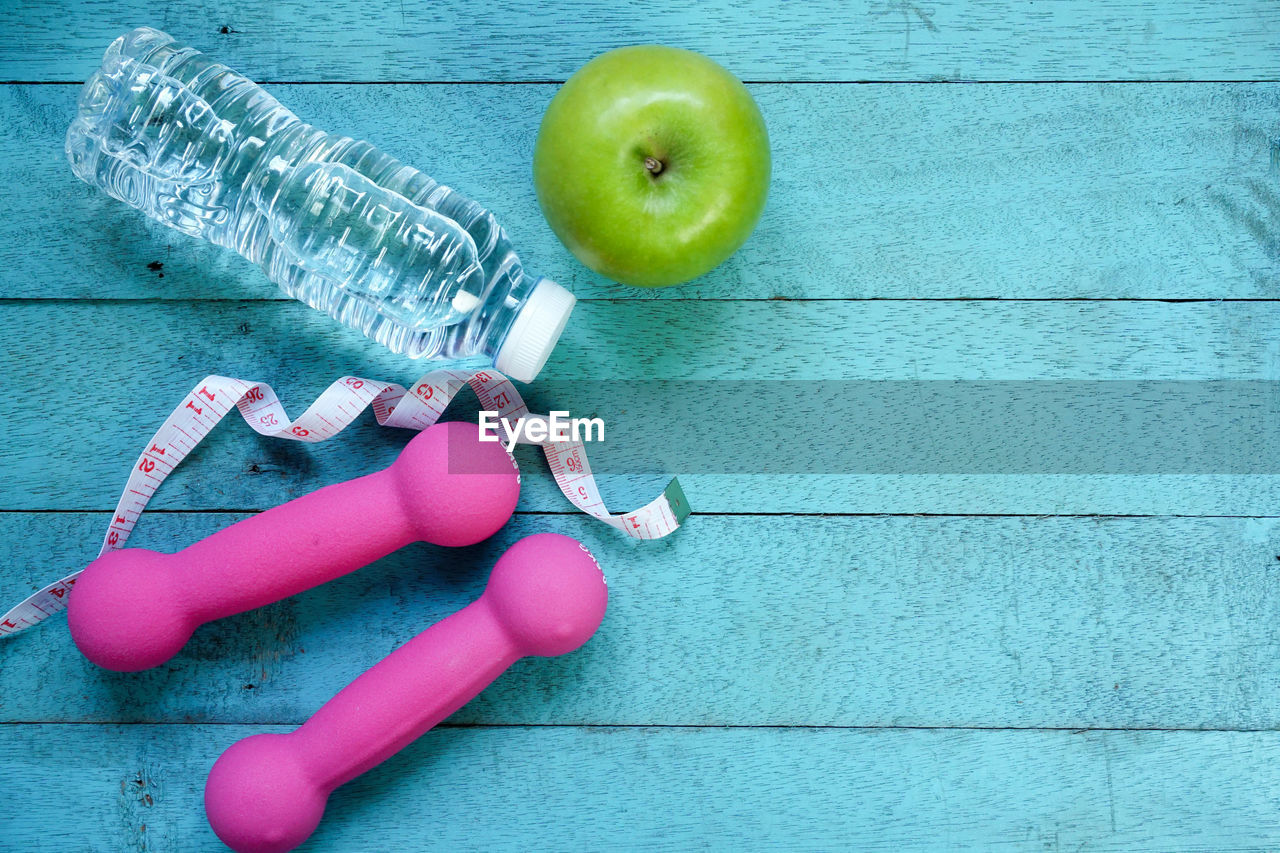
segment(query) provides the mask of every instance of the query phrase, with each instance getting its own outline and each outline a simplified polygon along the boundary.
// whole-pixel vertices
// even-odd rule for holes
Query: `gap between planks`
[[[638,295],[631,297],[579,297],[576,302],[584,304],[631,304],[639,302],[660,302],[665,303],[695,302],[738,303],[777,302],[815,303],[828,302],[864,303],[869,302],[937,302],[1067,303],[1078,302],[1107,303],[1158,303],[1175,304],[1198,303],[1278,303],[1280,297],[1096,297],[1092,296],[1040,297],[963,296],[949,297],[738,297],[708,296],[684,297],[646,297]],[[0,297],[0,305],[29,305],[76,304],[109,305],[247,304],[287,303],[294,299],[282,294],[271,298],[215,297],[208,298],[120,297],[101,298],[55,297]]]
[[[1260,514],[1127,513],[1012,513],[948,512],[846,512],[694,511],[690,517],[743,517],[848,518],[1012,518],[1049,519],[1077,518],[1090,519],[1157,519],[1168,518],[1215,519],[1280,520],[1280,515]],[[204,508],[184,509],[162,508],[146,510],[146,515],[258,514],[270,508]],[[30,509],[0,508],[0,515],[73,514],[89,515],[114,511],[114,507],[89,509],[81,508]],[[516,510],[512,516],[546,516],[577,517],[583,513],[577,510]]]
[[[931,79],[906,80],[864,78],[858,79],[789,80],[785,79],[745,79],[741,81],[744,85],[778,85],[795,86],[818,85],[900,85],[904,86],[933,85],[967,86],[978,85],[1045,85],[1156,84],[1166,85],[1189,84],[1248,84],[1280,82],[1280,78],[1234,79],[1224,78],[1183,79],[1105,78],[1050,79],[979,79],[965,80]],[[562,85],[567,81],[558,79],[466,80],[282,80],[262,79],[253,81],[260,85],[316,86],[530,86]],[[54,81],[40,80],[0,80],[0,85],[31,86],[82,86],[85,81],[65,80]]]
[[[880,725],[756,724],[726,724],[704,725],[648,723],[624,724],[608,723],[458,723],[442,722],[429,731],[442,729],[475,730],[523,729],[527,730],[556,729],[649,730],[657,729],[690,731],[751,730],[784,731],[802,730],[863,731],[869,732],[904,731],[950,732],[955,731],[1083,734],[1113,732],[1120,733],[1135,732],[1200,734],[1205,733],[1255,733],[1280,732],[1280,728],[1268,727],[1100,727],[992,726],[970,725],[941,726]],[[159,727],[206,726],[253,727],[264,728],[301,725],[306,720],[288,720],[263,723],[225,722],[214,720],[186,721],[54,721],[24,720],[20,721],[0,721],[0,728],[28,726],[97,727],[129,727],[152,726]]]

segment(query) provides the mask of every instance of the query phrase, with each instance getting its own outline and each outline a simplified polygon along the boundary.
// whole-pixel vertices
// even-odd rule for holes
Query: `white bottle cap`
[[[566,289],[545,277],[536,284],[526,303],[515,317],[510,330],[500,347],[494,363],[497,370],[520,382],[530,382],[538,375],[558,341],[576,301],[576,297]]]

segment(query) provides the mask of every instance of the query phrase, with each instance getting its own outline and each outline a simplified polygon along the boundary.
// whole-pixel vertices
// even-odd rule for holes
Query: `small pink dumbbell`
[[[475,544],[496,532],[512,515],[519,496],[519,478],[514,461],[499,443],[480,442],[478,425],[459,422],[435,424],[412,439],[390,468],[325,488],[236,523],[175,554],[164,554],[144,549],[124,549],[106,553],[89,565],[76,583],[68,603],[68,621],[75,644],[90,661],[113,671],[136,671],[159,665],[177,653],[200,624],[275,602],[348,573],[419,539],[445,547]]]
[[[600,625],[607,605],[606,581],[592,555],[573,538],[556,534],[538,534],[521,539],[499,559],[481,598],[417,635],[344,688],[295,731],[285,734],[259,734],[234,743],[215,763],[205,787],[205,807],[210,824],[220,839],[238,853],[278,853],[299,846],[317,827],[331,791],[389,758],[464,705],[519,658],[530,655],[551,656],[567,653],[584,644]]]

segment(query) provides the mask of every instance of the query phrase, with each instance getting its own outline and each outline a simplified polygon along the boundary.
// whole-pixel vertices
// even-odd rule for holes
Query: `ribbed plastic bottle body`
[[[286,292],[395,350],[413,357],[459,357],[483,352],[492,358],[537,280],[525,275],[504,231],[486,209],[364,142],[326,133],[304,123],[254,82],[153,30],[143,28],[116,39],[82,93],[77,118],[67,133],[67,155],[77,176],[171,227],[236,251],[257,264]]]

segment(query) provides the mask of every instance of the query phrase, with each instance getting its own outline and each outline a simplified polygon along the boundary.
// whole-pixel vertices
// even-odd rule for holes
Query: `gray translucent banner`
[[[623,381],[541,382],[521,390],[532,412],[568,411],[571,417],[604,419],[605,441],[587,445],[591,466],[600,474],[1280,474],[1280,382],[1256,380],[1190,381],[821,381]],[[450,417],[472,417],[476,403],[460,404]]]

